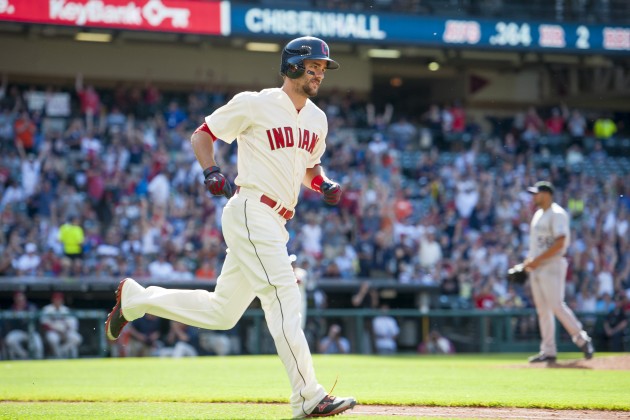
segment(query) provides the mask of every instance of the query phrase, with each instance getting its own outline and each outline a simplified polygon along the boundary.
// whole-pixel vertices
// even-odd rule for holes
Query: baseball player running
[[[529,358],[530,363],[549,362],[556,362],[557,350],[555,339],[555,315],[570,334],[574,343],[583,351],[586,359],[592,358],[594,351],[591,339],[583,329],[581,324],[572,311],[564,302],[566,277],[568,264],[564,256],[570,242],[569,216],[563,208],[553,201],[554,186],[546,181],[542,181],[527,189],[530,193],[534,194],[534,203],[539,208],[535,213],[532,219],[530,229],[530,245],[527,259],[523,263],[525,269],[530,275],[533,296],[538,316],[541,339],[540,353]]]
[[[153,286],[146,289],[130,278],[122,280],[116,292],[116,303],[106,322],[107,335],[112,340],[116,340],[125,324],[148,313],[202,328],[226,331],[234,326],[256,296],[260,299],[269,329],[290,380],[292,391],[290,401],[294,418],[331,416],[355,407],[355,398],[329,396],[316,379],[310,351],[301,327],[300,294],[286,246],[289,236],[285,227],[286,221],[293,217],[301,185],[321,193],[326,204],[337,204],[341,196],[341,186],[327,178],[320,164],[328,128],[326,115],[309,98],[316,96],[327,70],[337,69],[340,65],[329,57],[329,46],[319,38],[301,37],[288,42],[281,54],[282,87],[237,94],[226,104],[205,118],[205,122],[192,134],[191,143],[200,165],[204,168],[205,184],[211,194],[229,198],[222,215],[223,233],[229,250],[213,293],[203,290],[173,290]],[[213,143],[218,139],[229,143],[238,141],[238,173],[235,192],[215,161]]]

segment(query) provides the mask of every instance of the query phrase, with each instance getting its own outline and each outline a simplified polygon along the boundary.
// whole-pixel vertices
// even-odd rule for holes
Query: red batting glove
[[[232,188],[230,184],[227,180],[225,176],[220,172],[220,168],[217,166],[213,166],[204,170],[204,176],[205,178],[204,183],[207,189],[212,195],[216,196],[220,196],[222,195],[229,199],[233,196]]]
[[[342,191],[340,185],[332,181],[328,182],[324,181],[321,185],[321,189],[324,196],[323,201],[330,205],[335,205],[339,203],[341,197]]]

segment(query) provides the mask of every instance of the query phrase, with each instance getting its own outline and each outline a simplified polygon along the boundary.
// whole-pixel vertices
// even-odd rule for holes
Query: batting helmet
[[[282,52],[281,61],[281,66],[280,73],[290,78],[295,79],[300,77],[304,74],[305,70],[303,62],[305,59],[322,60],[327,60],[327,69],[338,69],[340,65],[329,57],[329,48],[325,41],[318,38],[308,36],[297,38],[287,43]]]

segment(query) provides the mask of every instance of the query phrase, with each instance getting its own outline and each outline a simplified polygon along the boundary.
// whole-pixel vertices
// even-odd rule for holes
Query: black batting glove
[[[233,193],[231,185],[226,178],[221,172],[219,166],[211,166],[203,171],[205,179],[204,183],[207,189],[212,195],[217,196],[224,196],[228,199],[232,197]]]
[[[340,185],[333,181],[327,182],[329,181],[324,181],[321,185],[321,190],[323,194],[323,198],[324,202],[330,205],[335,205],[339,203],[341,197],[342,191]]]

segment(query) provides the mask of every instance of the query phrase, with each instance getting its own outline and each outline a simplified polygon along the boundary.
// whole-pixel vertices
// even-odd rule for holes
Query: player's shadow
[[[592,367],[584,365],[584,361],[582,360],[575,360],[571,361],[566,361],[560,362],[556,361],[556,362],[547,363],[547,368],[560,368],[583,369],[592,369]]]

